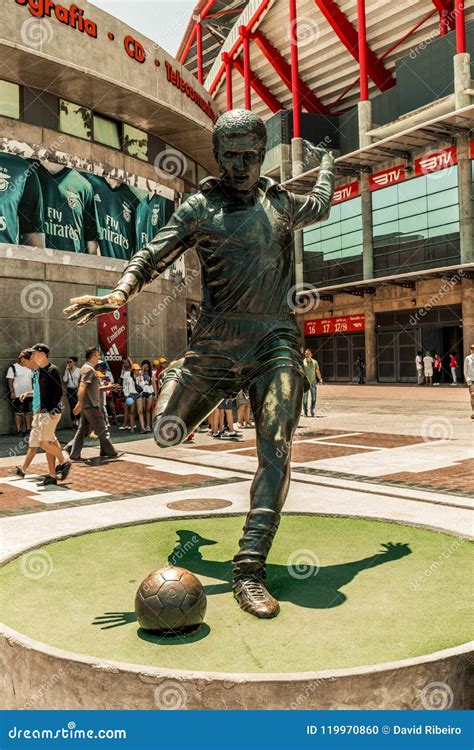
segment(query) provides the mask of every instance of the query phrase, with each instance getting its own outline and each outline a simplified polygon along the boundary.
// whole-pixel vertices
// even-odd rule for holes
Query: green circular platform
[[[8,626],[33,639],[70,652],[117,661],[179,670],[254,673],[303,672],[371,665],[428,654],[467,642],[471,635],[468,628],[472,573],[472,544],[449,535],[403,525],[349,518],[290,515],[284,516],[268,564],[268,586],[281,603],[281,614],[274,620],[260,621],[239,610],[230,590],[231,562],[242,528],[243,516],[175,519],[125,527],[73,537],[22,555],[0,569],[3,620]],[[139,629],[133,609],[136,588],[151,570],[166,565],[171,554],[174,563],[197,574],[209,595],[206,622],[196,634],[180,638],[158,638]],[[300,569],[299,562],[310,563]]]

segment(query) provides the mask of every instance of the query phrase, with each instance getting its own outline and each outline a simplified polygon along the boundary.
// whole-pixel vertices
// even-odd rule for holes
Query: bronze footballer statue
[[[304,387],[302,360],[303,343],[295,318],[291,296],[295,290],[293,232],[328,216],[335,185],[332,153],[320,148],[320,173],[311,194],[298,196],[260,174],[266,151],[266,131],[264,122],[249,110],[228,111],[217,120],[213,135],[214,153],[220,169],[220,178],[208,177],[200,183],[198,192],[187,199],[151,242],[133,256],[113,293],[102,297],[85,296],[71,300],[72,305],[64,312],[81,326],[97,315],[119,308],[167,268],[189,248],[195,247],[202,266],[203,306],[185,357],[167,368],[154,416],[154,434],[157,445],[164,448],[182,442],[223,399],[243,389],[248,390],[255,419],[258,466],[250,491],[250,507],[233,564],[233,593],[242,609],[262,619],[276,616],[280,605],[265,587],[266,560],[276,532],[289,486],[292,437],[299,421]]]

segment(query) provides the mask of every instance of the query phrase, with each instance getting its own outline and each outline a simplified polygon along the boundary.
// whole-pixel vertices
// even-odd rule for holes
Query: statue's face
[[[223,135],[220,139],[218,151],[215,155],[219,165],[221,173],[231,187],[240,192],[248,192],[254,188],[260,176],[260,172],[265,154],[261,147],[261,142],[254,134],[230,136]]]

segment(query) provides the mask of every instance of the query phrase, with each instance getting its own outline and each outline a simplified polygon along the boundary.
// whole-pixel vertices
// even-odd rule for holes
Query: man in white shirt
[[[418,351],[415,360],[416,369],[417,373],[417,385],[419,386],[424,384],[424,374],[423,355],[422,351]]]
[[[470,354],[465,358],[464,365],[464,377],[470,393],[471,407],[472,412],[471,415],[471,419],[474,419],[474,344],[472,344],[470,348]]]
[[[73,411],[77,403],[78,397],[78,391],[80,376],[80,369],[78,366],[78,358],[74,356],[68,357],[66,368],[63,375],[63,381],[66,385],[66,393],[70,411],[70,417],[74,427],[77,428],[78,424],[78,420]]]
[[[10,399],[12,405],[14,410],[15,422],[18,437],[23,437],[31,431],[32,415],[32,398],[25,398],[22,402],[19,397],[24,394],[32,391],[32,371],[18,362],[11,365],[8,369],[6,376]]]
[[[425,380],[428,385],[432,385],[433,371],[433,364],[434,360],[429,351],[425,353],[427,354],[423,358],[424,372]]]

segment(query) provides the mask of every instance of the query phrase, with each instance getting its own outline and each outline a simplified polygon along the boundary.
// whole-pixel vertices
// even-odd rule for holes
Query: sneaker
[[[50,477],[52,476],[48,475],[46,476],[45,476],[41,484],[41,486],[57,485],[57,479],[54,477]]]
[[[110,455],[106,454],[100,454],[100,458],[104,460],[114,460],[119,458],[124,455],[124,452],[117,452],[115,453]]]
[[[119,426],[119,431],[123,431],[129,429],[127,426]]]
[[[22,469],[21,467],[17,466],[16,468],[15,466],[14,473],[15,475],[21,477],[19,478],[23,478],[27,475],[26,474]]]
[[[259,576],[255,574],[253,574],[238,579],[233,582],[233,594],[239,605],[242,610],[258,618],[272,618],[279,614],[280,609],[278,601],[270,595]]]
[[[60,479],[61,481],[65,481],[71,469],[72,465],[71,461],[68,461],[63,464],[56,467],[56,474],[60,474]]]

